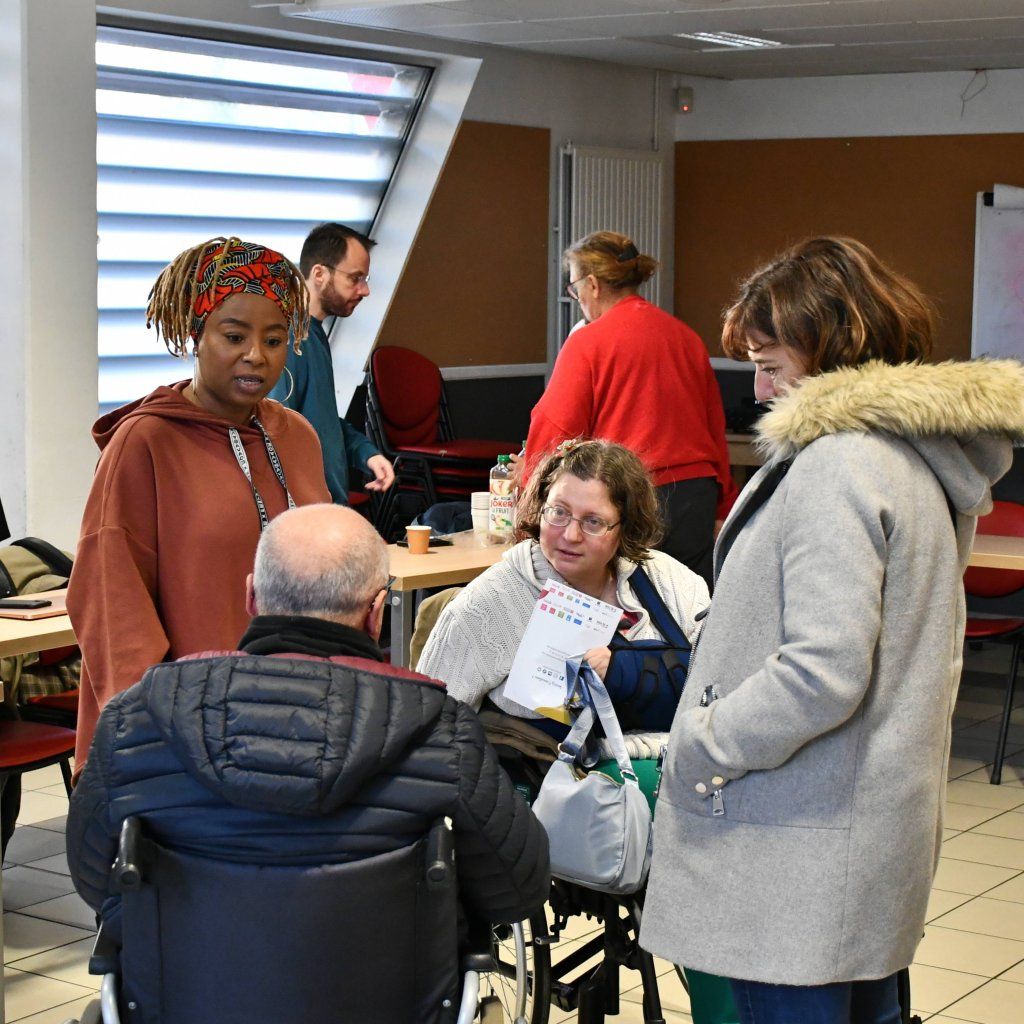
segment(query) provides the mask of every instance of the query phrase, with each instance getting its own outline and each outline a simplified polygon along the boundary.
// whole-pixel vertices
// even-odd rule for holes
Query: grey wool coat
[[[1024,368],[1014,361],[887,366],[877,362],[807,378],[763,416],[759,437],[770,461],[752,478],[723,527],[715,552],[716,587],[672,729],[655,824],[654,853],[640,936],[642,946],[678,964],[734,978],[794,985],[812,985],[886,977],[913,961],[940,847],[951,716],[961,668],[965,613],[962,579],[978,516],[991,509],[990,487],[1011,465],[1011,438],[1024,437]],[[744,525],[744,511],[777,463],[793,460],[775,491]]]

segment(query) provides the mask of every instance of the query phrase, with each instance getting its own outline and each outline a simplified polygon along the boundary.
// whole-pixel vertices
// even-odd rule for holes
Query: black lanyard
[[[270,522],[262,496],[254,484],[247,456],[238,430],[233,427],[229,429],[229,436],[236,459],[250,486],[260,516],[261,534]],[[281,463],[269,435],[258,418],[253,417],[252,423],[261,433],[270,463],[277,478],[285,492],[289,509],[296,507],[288,488]]]

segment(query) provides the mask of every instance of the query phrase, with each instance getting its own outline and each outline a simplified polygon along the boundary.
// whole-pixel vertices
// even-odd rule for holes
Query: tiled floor
[[[1015,711],[1009,757],[1000,788],[988,785],[987,770],[1002,702],[1006,648],[996,648],[968,655],[968,668],[956,709],[946,817],[946,840],[931,899],[925,935],[911,971],[914,1009],[932,1024],[1020,1024],[1024,1019],[1024,708]],[[56,768],[27,775],[18,831],[10,844],[4,870],[4,948],[7,1024],[58,1024],[79,1014],[97,986],[85,969],[91,944],[92,914],[73,892],[64,855],[63,828],[67,804]],[[659,963],[659,984],[667,1021],[690,1022],[688,998],[669,964]],[[619,1024],[642,1024],[639,975],[625,972]],[[557,946],[559,955],[593,930],[593,923],[580,920]],[[552,1011],[551,1024],[573,1021],[576,1015]]]

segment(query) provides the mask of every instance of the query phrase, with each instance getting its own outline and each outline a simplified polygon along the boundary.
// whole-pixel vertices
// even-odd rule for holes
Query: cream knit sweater
[[[508,550],[501,561],[472,582],[446,606],[429,637],[417,667],[418,671],[445,682],[451,695],[478,710],[487,694],[498,707],[510,714],[530,719],[540,716],[503,696],[503,689],[515,655],[543,583],[549,578],[564,582],[545,559],[537,542],[526,540]],[[655,551],[643,568],[688,639],[693,640],[698,630],[693,617],[711,603],[704,580],[667,554]],[[621,558],[616,562],[617,602],[623,610],[639,614],[639,622],[625,635],[628,640],[663,639],[627,582],[636,564]]]

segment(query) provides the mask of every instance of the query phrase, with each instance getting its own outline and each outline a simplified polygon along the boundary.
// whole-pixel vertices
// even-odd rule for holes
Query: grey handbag
[[[568,881],[613,894],[629,894],[641,889],[646,880],[651,855],[652,825],[651,810],[633,772],[616,715],[604,684],[586,663],[567,662],[570,695],[580,692],[585,704],[566,739],[560,744],[558,758],[547,772],[532,809],[548,833],[552,874]],[[622,783],[596,771],[585,775],[579,765],[582,749],[597,714],[623,777]]]

